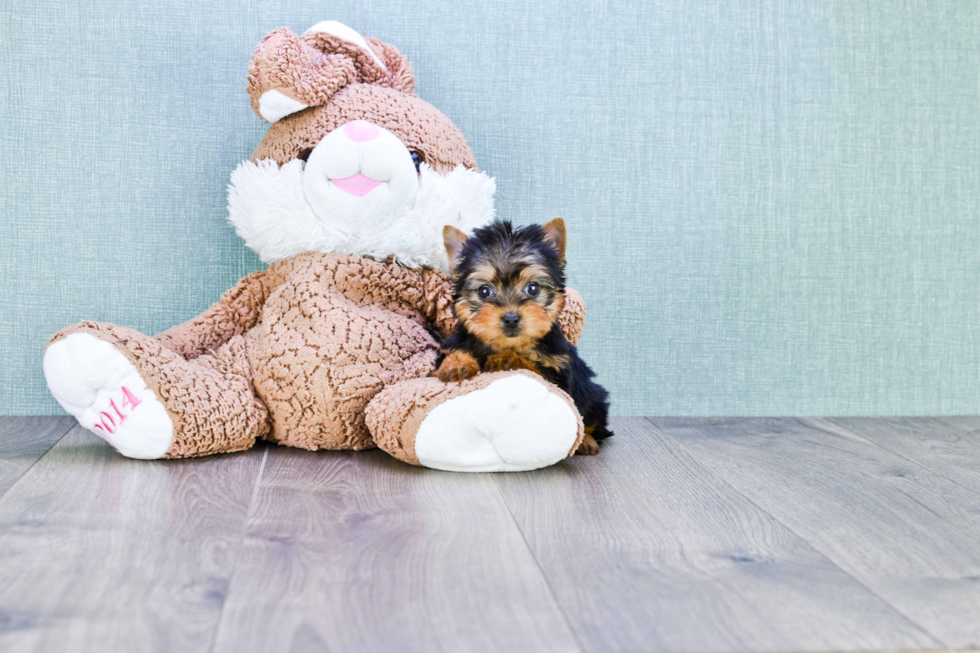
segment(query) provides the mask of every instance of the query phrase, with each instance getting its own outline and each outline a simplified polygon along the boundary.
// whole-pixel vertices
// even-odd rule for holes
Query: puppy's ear
[[[450,268],[455,270],[456,264],[456,260],[461,252],[465,243],[468,238],[466,234],[460,230],[450,225],[446,225],[443,230],[443,235],[444,243],[450,263]]]
[[[554,219],[542,226],[546,239],[559,251],[559,259],[563,261],[565,257],[566,237],[566,231],[565,224],[562,218],[559,217]]]

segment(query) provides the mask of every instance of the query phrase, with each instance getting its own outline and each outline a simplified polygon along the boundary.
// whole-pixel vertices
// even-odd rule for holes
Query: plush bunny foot
[[[524,471],[549,466],[571,455],[582,439],[582,422],[570,399],[565,393],[532,373],[522,371],[484,374],[462,382],[446,384],[434,378],[409,380],[388,388],[372,400],[367,409],[367,423],[379,447],[406,462],[442,470],[479,472]]]
[[[108,342],[87,333],[73,333],[49,346],[44,356],[43,367],[49,389],[61,406],[78,420],[81,425],[106,440],[123,455],[131,458],[148,459],[163,458],[173,442],[173,423],[164,406],[147,386],[137,369],[122,352]]]
[[[45,354],[44,369],[50,390],[62,406],[85,427],[104,438],[126,456],[136,458],[186,458],[247,449],[269,432],[268,410],[255,395],[245,338],[235,335],[216,349],[188,360],[156,339],[129,328],[97,322],[83,322],[65,328],[54,336]]]

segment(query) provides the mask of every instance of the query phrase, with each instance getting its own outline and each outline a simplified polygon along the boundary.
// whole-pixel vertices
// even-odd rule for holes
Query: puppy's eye
[[[480,298],[486,300],[493,296],[494,292],[492,287],[488,285],[483,285],[477,291]]]
[[[525,288],[525,293],[530,297],[536,297],[540,292],[540,286],[535,282],[530,282]]]
[[[424,157],[418,152],[412,151],[411,153],[411,157],[417,172],[420,170],[420,164],[424,161]]]

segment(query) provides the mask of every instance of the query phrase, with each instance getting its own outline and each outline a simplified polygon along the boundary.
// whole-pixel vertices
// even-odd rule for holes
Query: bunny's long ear
[[[287,28],[279,28],[266,36],[255,49],[249,66],[248,89],[253,110],[261,117],[270,122],[275,122],[286,116],[309,107],[324,104],[335,92],[356,79],[355,62],[344,54],[325,54],[309,45],[300,37]]]
[[[380,84],[409,92],[414,85],[410,64],[393,47],[371,38],[370,44],[356,31],[336,21],[326,21],[316,24],[301,36],[286,28],[280,28],[268,34],[256,48],[249,66],[248,89],[254,111],[268,122],[275,122],[286,116],[310,107],[325,104],[337,90],[353,82]]]
[[[414,93],[415,83],[412,65],[404,55],[394,46],[372,37],[367,39],[372,48],[384,60],[387,70],[387,78],[383,84],[397,90],[406,93]]]
[[[387,67],[385,63],[360,34],[351,28],[337,21],[321,21],[305,32],[301,37],[310,46],[326,55],[341,54],[351,59],[354,63],[357,74],[356,82],[364,83],[383,83],[387,77]]]
[[[324,21],[314,25],[301,36],[308,44],[326,54],[344,54],[354,60],[357,73],[356,81],[360,83],[369,83],[390,87],[403,92],[410,93],[414,91],[415,81],[411,65],[396,47],[373,37],[365,38],[351,28],[336,21]]]

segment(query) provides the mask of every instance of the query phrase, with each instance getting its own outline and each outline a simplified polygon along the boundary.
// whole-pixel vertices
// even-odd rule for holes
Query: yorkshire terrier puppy
[[[442,343],[436,374],[443,382],[461,381],[483,372],[527,369],[539,374],[569,394],[583,418],[586,432],[577,454],[596,454],[600,450],[597,441],[613,435],[607,426],[608,392],[591,379],[596,375],[578,355],[576,348],[565,337],[557,321],[564,305],[566,232],[563,219],[557,218],[542,226],[536,225],[516,229],[508,222],[499,222],[476,230],[471,238],[452,226],[444,227],[444,241],[454,274],[454,311],[459,323],[457,331]]]

